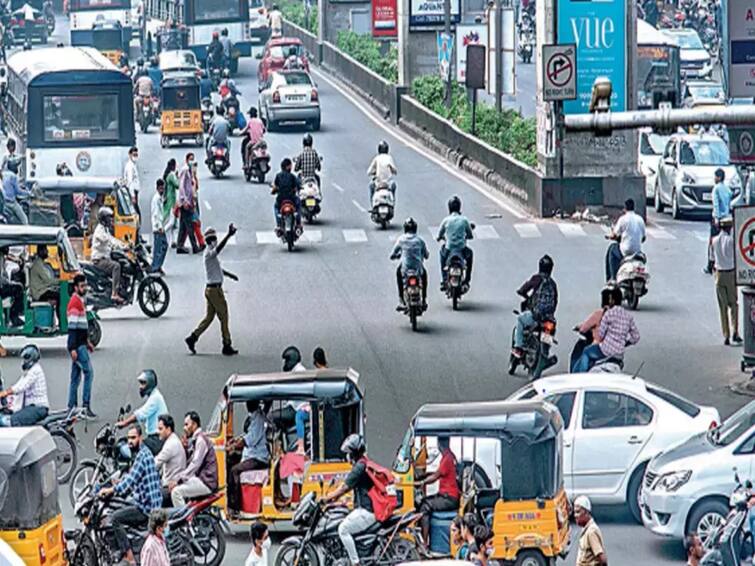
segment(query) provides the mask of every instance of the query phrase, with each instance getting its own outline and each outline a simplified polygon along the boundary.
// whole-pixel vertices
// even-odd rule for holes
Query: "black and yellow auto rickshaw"
[[[49,433],[41,427],[0,428],[0,538],[11,547],[27,566],[57,566],[65,564],[62,517],[58,501],[58,487],[55,464],[56,445]]]
[[[128,43],[124,44],[123,29],[119,21],[99,21],[94,24],[92,28],[92,46],[102,53],[112,63],[117,67],[121,67],[121,61],[124,54],[128,55],[126,50]]]
[[[568,553],[569,537],[568,502],[563,483],[562,464],[562,422],[558,409],[542,401],[512,402],[497,401],[453,404],[429,404],[421,407],[414,417],[398,451],[394,466],[402,512],[414,509],[416,499],[424,494],[415,491],[415,482],[433,471],[439,462],[438,438],[448,439],[457,461],[457,478],[461,491],[458,513],[473,512],[483,521],[491,526],[494,533],[494,551],[492,559],[520,565],[539,566],[550,565]],[[434,537],[448,532],[454,513],[448,513],[449,517],[431,516],[431,549]]]
[[[358,386],[358,373],[351,369],[329,369],[302,372],[247,375],[233,375],[228,380],[206,431],[213,438],[217,453],[220,485],[228,485],[226,496],[219,501],[231,522],[244,524],[259,519],[269,523],[291,520],[298,499],[313,491],[319,499],[344,480],[351,468],[339,448],[348,434],[364,432],[363,395]],[[271,457],[269,468],[240,475],[240,485],[234,485],[230,469],[241,460],[241,454],[233,449],[235,439],[245,434],[249,415],[248,402],[261,402],[273,427],[268,428],[268,444]],[[297,412],[304,431],[304,439],[299,439],[296,430]]]
[[[194,72],[175,72],[167,75],[161,82],[161,117],[160,121],[161,137],[161,147],[167,147],[173,139],[182,142],[186,139],[191,140],[201,147],[204,143],[204,136],[200,98],[200,81]]]

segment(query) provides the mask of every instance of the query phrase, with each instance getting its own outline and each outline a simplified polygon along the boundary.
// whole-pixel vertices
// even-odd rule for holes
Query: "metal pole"
[[[735,105],[716,109],[681,109],[661,108],[657,110],[616,112],[606,112],[590,114],[572,114],[565,116],[564,123],[566,131],[592,131],[600,133],[609,133],[614,130],[633,129],[648,127],[665,130],[673,130],[680,126],[717,124],[732,125],[755,125],[755,106],[745,105]]]
[[[471,126],[471,132],[472,136],[476,136],[476,117],[477,95],[477,87],[472,90],[472,103]]]
[[[496,75],[495,94],[496,110],[502,112],[503,78],[503,59],[502,54],[503,32],[503,0],[497,0],[496,7],[496,19],[495,42],[496,52],[495,56],[496,66]]]
[[[555,104],[556,119],[557,135],[557,147],[559,158],[559,178],[564,179],[564,164],[563,143],[565,135],[564,134],[564,124],[563,101],[557,101]]]
[[[452,103],[452,87],[453,75],[452,71],[453,53],[453,49],[449,55],[449,61],[447,82],[446,89],[446,107],[450,110]],[[451,37],[451,0],[444,0],[444,15],[445,33],[448,40],[450,41]]]

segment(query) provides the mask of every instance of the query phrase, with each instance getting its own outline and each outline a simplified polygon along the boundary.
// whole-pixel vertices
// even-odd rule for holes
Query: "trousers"
[[[188,235],[192,248],[192,251],[196,253],[199,249],[199,248],[194,230],[193,221],[194,214],[192,209],[187,209],[181,206],[179,214],[179,229],[177,245],[178,248],[182,248],[185,244]]]
[[[0,417],[0,427],[6,426],[19,427],[31,426],[46,418],[49,411],[47,407],[33,405],[29,405],[7,417]]]
[[[85,345],[77,347],[77,361],[72,362],[69,390],[68,409],[78,406],[78,388],[81,378],[81,374],[84,373],[83,396],[83,403],[84,407],[90,407],[92,385],[94,374],[89,351]]]
[[[154,272],[158,271],[162,268],[168,249],[168,240],[165,232],[153,232],[153,259],[151,269]]]
[[[738,295],[735,280],[735,270],[715,271],[716,291],[722,333],[725,338],[730,338],[730,329],[733,329],[734,334],[738,334]]]
[[[197,477],[192,477],[184,483],[175,487],[171,493],[172,502],[174,507],[181,507],[185,505],[188,498],[198,497],[211,494],[211,490]]]
[[[211,287],[207,286],[205,290],[206,313],[204,318],[200,322],[192,333],[192,335],[196,340],[204,333],[211,324],[216,316],[220,322],[222,338],[224,346],[230,346],[232,342],[229,327],[229,316],[227,304],[222,287]]]
[[[93,260],[93,264],[99,269],[104,272],[111,275],[112,279],[112,295],[119,295],[121,276],[121,265],[120,263],[109,258],[99,258]]]
[[[623,257],[620,247],[618,242],[612,242],[609,246],[606,253],[605,267],[606,271],[606,281],[610,281],[615,280]]]
[[[350,512],[343,520],[338,527],[338,534],[352,564],[359,564],[360,561],[353,535],[363,532],[377,521],[373,513],[363,508],[357,508]]]
[[[111,518],[112,524],[119,549],[122,555],[130,550],[130,543],[124,526],[128,526],[136,528],[142,528],[147,526],[148,518],[138,507],[131,505],[117,510],[113,513]]]

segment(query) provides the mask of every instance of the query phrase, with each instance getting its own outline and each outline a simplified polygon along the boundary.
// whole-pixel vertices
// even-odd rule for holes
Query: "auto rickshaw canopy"
[[[163,111],[168,110],[194,110],[201,111],[200,90],[200,80],[194,73],[182,71],[184,72],[170,72],[161,82],[161,106]]]
[[[349,404],[363,401],[363,394],[358,386],[359,373],[349,367],[348,369],[331,369],[246,375],[232,375],[228,380],[226,386],[229,401],[234,402],[257,400],[291,400],[314,401],[322,399],[330,399],[337,403]]]

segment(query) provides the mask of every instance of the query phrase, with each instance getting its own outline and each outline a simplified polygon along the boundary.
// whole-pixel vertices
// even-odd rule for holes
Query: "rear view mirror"
[[[131,410],[132,408],[130,404],[127,404],[124,410],[125,410],[125,413],[131,413]]]

